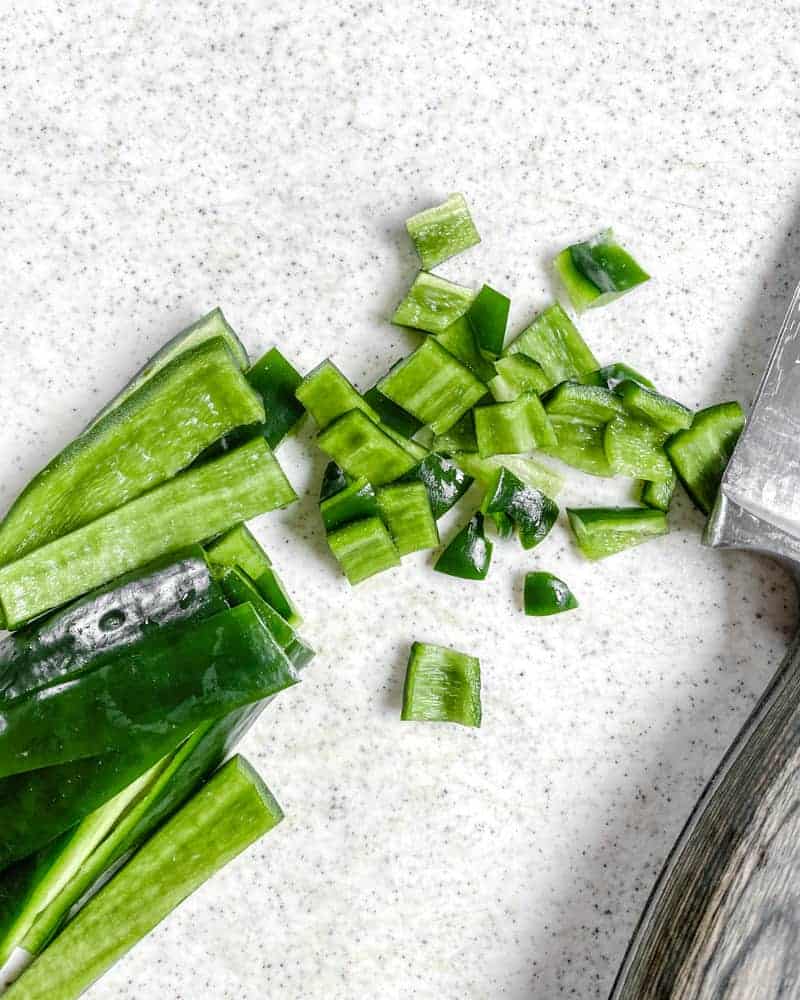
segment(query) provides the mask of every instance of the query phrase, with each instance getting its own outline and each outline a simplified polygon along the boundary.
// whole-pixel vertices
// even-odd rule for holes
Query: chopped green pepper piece
[[[379,416],[381,424],[384,430],[390,429],[408,439],[412,438],[423,426],[422,422],[417,419],[381,393],[376,384],[363,395],[364,400]]]
[[[604,425],[584,422],[573,418],[554,416],[550,419],[556,438],[556,444],[541,449],[547,454],[558,459],[571,466],[589,474],[607,478],[614,475],[608,462],[604,448]]]
[[[668,512],[677,482],[677,478],[673,468],[669,478],[661,482],[643,481],[641,485],[640,502],[646,506]]]
[[[472,329],[466,315],[461,317],[443,331],[435,336],[437,342],[469,369],[481,382],[488,383],[495,375],[495,370],[491,362],[485,358],[479,349]]]
[[[451,428],[486,392],[485,386],[468,369],[433,338],[429,337],[411,354],[378,383],[380,391],[431,428],[435,434],[442,434]]]
[[[265,419],[260,429],[269,446],[274,449],[298,423],[304,415],[304,407],[296,398],[295,393],[302,381],[300,374],[277,348],[272,348],[261,357],[246,373],[247,380],[263,400],[265,412]]]
[[[495,363],[496,376],[489,381],[488,388],[496,401],[503,402],[514,400],[522,393],[531,391],[541,395],[552,385],[539,363],[521,353],[516,353],[498,359]]]
[[[332,421],[350,411],[358,409],[365,413],[373,422],[378,423],[380,419],[379,415],[364,399],[345,376],[330,360],[328,358],[306,376],[296,391],[297,398],[313,418],[321,431],[328,426]]]
[[[326,531],[330,531],[343,524],[366,517],[379,516],[378,502],[374,488],[365,478],[361,477],[348,485],[341,491],[320,504],[320,511]]]
[[[622,382],[626,380],[631,381],[647,389],[655,390],[654,384],[649,380],[624,363],[616,362],[587,373],[581,377],[580,382],[589,385],[600,385],[613,390]]]
[[[589,241],[569,246],[554,259],[554,267],[564,286],[574,308],[578,311],[607,304],[638,285],[649,280],[649,276],[628,253],[614,239],[612,230],[607,228]]]
[[[349,523],[328,534],[327,541],[334,555],[340,564],[350,584],[354,585],[373,575],[400,564],[400,556],[386,527],[380,518],[369,518],[364,520]]]
[[[693,501],[704,513],[709,514],[713,507],[722,477],[745,422],[743,410],[737,402],[728,402],[709,407],[696,413],[690,428],[677,433],[668,440],[665,447],[677,474]]]
[[[297,497],[264,439],[259,437],[204,465],[192,468],[119,508],[5,566],[0,569],[0,599],[8,627],[13,628],[119,575],[149,562],[160,554],[206,540],[239,522],[291,503]]]
[[[671,474],[671,465],[663,446],[667,436],[664,432],[651,424],[628,416],[617,416],[605,426],[603,444],[608,462],[614,473],[654,481],[667,481]]]
[[[452,458],[463,471],[486,487],[493,485],[497,472],[503,467],[514,473],[524,484],[540,490],[550,496],[556,495],[563,486],[563,478],[558,472],[536,458],[517,455],[500,455],[482,459],[477,455],[469,453],[454,453]]]
[[[293,667],[249,604],[191,623],[182,623],[160,629],[135,646],[97,656],[91,670],[67,682],[49,687],[5,705],[0,712],[0,777],[126,749],[139,735],[178,733],[181,740],[204,721],[266,697],[298,682]]]
[[[450,195],[444,203],[418,213],[406,220],[406,228],[421,259],[423,269],[430,270],[449,258],[479,243],[480,237],[473,222],[465,199],[459,192]]]
[[[8,1000],[74,1000],[194,890],[259,837],[274,827],[282,818],[281,808],[251,766],[238,755],[226,763],[175,815],[148,840],[116,875],[109,880],[8,991]]]
[[[320,432],[317,438],[318,445],[327,454],[350,476],[357,478],[363,476],[375,486],[390,482],[409,471],[417,463],[414,458],[359,409],[355,409],[336,419]]]
[[[472,580],[484,580],[488,573],[494,545],[485,536],[483,514],[478,510],[466,525],[452,538],[435,563],[434,570],[456,577]]]
[[[466,493],[473,481],[471,477],[449,458],[436,452],[431,452],[420,463],[401,478],[400,482],[421,481],[427,490],[433,517],[438,520]]]
[[[668,434],[686,429],[691,425],[693,415],[691,411],[680,403],[670,398],[643,387],[631,380],[625,380],[618,385],[616,392],[622,400],[625,410],[634,417],[648,422]]]
[[[466,317],[471,327],[479,350],[488,358],[498,358],[502,352],[505,337],[510,304],[510,300],[501,293],[484,284],[468,310]]]
[[[553,500],[538,489],[528,486],[506,468],[501,468],[497,473],[494,481],[483,500],[481,507],[482,512],[487,515],[501,514],[511,519],[517,529],[522,546],[526,549],[534,548],[548,535],[558,517],[558,507]]]
[[[435,334],[440,333],[465,314],[476,294],[471,290],[421,270],[417,276],[403,301],[398,306],[392,318],[394,324],[414,328]]]
[[[642,543],[653,537],[664,535],[669,531],[666,516],[662,511],[649,508],[586,508],[567,510],[569,521],[579,548],[586,557],[593,560],[601,559]]]
[[[556,444],[556,438],[548,416],[538,396],[534,393],[525,393],[512,402],[497,403],[476,407],[474,411],[475,425],[479,455],[483,458],[498,454],[511,454],[528,452],[536,448]]]
[[[579,380],[582,375],[598,368],[597,361],[563,308],[557,302],[543,310],[534,320],[504,351],[505,356],[521,353],[539,363],[548,381],[548,387],[567,380]]]
[[[473,410],[469,410],[446,433],[435,436],[432,445],[435,451],[450,454],[465,452],[477,453],[478,449],[474,420]]]
[[[386,486],[379,490],[377,496],[381,515],[388,528],[399,554],[403,556],[413,552],[439,546],[439,535],[431,508],[427,489],[422,482],[404,482]]]
[[[480,664],[478,658],[444,647],[416,642],[412,645],[405,681],[401,719],[405,721],[438,721],[451,722],[472,727],[479,727],[481,722],[480,679]]]
[[[526,615],[533,616],[548,616],[578,608],[578,602],[566,583],[549,572],[539,571],[526,574],[524,584],[524,610]]]
[[[320,491],[320,495],[319,499],[321,503],[333,496],[337,493],[346,488],[350,481],[341,468],[334,462],[330,462],[326,465],[323,475]]]
[[[556,415],[570,417],[590,423],[605,423],[617,415],[625,412],[624,406],[618,397],[607,388],[568,381],[561,383],[549,391],[543,398],[545,410],[551,417]]]

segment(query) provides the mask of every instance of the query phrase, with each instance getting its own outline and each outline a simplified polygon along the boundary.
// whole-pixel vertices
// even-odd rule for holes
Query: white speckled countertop
[[[546,263],[553,250],[610,222],[656,278],[628,299],[587,317],[580,328],[603,361],[625,358],[691,406],[752,395],[791,284],[800,274],[796,137],[798,124],[797,7],[767,0],[751,12],[741,3],[550,3],[289,3],[65,4],[5,12],[0,30],[2,73],[0,464],[1,507],[165,338],[218,302],[254,354],[276,342],[305,370],[329,354],[364,388],[414,341],[385,320],[417,267],[401,221],[413,211],[461,189],[472,206],[484,243],[441,269],[456,280],[490,281],[511,295],[514,330],[552,295]],[[486,585],[468,585],[431,572],[427,554],[351,593],[327,552],[313,501],[323,463],[305,435],[280,451],[303,501],[257,527],[306,615],[305,633],[320,653],[302,684],[271,707],[244,746],[285,808],[287,821],[197,893],[89,992],[92,1000],[362,1000],[605,997],[649,887],[691,806],[780,658],[796,615],[786,576],[770,562],[700,547],[701,518],[683,498],[676,503],[671,536],[594,566],[575,556],[563,526],[534,554],[503,544]],[[480,731],[399,723],[399,700],[407,648],[413,638],[474,650],[484,665],[484,725]],[[551,620],[525,620],[520,611],[520,578],[528,566],[557,570],[583,601],[581,611]],[[563,499],[595,499],[607,488],[574,475]]]

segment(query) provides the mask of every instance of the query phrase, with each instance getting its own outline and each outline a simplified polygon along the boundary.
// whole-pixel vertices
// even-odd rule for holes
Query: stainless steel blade
[[[787,559],[800,559],[800,284],[793,294],[755,400],[752,413],[725,472],[716,506],[707,526],[706,541],[713,546],[754,548]]]

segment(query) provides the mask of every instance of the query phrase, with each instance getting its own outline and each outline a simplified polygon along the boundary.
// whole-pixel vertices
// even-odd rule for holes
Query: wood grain
[[[639,924],[609,1000],[787,1000],[800,999],[800,639],[795,639],[779,670],[703,794],[666,863]]]

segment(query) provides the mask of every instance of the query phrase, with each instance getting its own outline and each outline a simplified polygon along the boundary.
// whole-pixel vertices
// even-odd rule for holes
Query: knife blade
[[[705,789],[664,866],[628,948],[610,997],[614,1000],[800,1000],[800,641],[797,636],[773,679]],[[800,284],[792,297],[754,403],[752,414],[726,469],[704,540],[713,547],[750,548],[781,560],[800,581]]]

